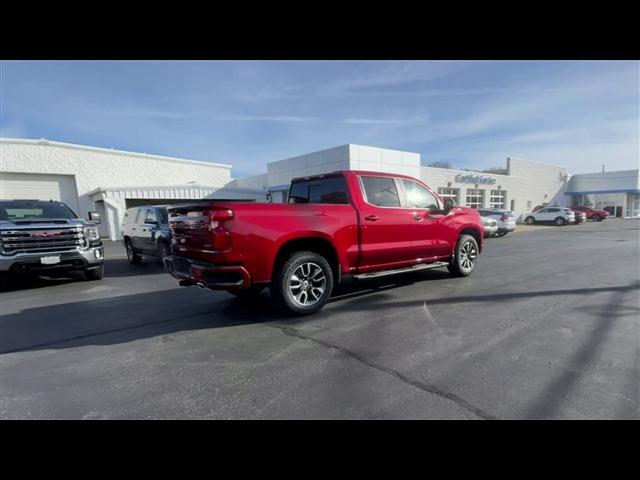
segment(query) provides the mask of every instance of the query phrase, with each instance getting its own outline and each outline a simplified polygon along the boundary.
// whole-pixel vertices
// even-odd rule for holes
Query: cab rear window
[[[293,203],[334,204],[349,204],[346,182],[344,176],[337,176],[331,177],[301,181],[291,185],[288,202]]]

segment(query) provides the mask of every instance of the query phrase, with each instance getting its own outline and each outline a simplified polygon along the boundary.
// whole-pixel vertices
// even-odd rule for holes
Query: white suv
[[[537,211],[525,214],[524,223],[531,225],[535,223],[554,223],[559,226],[568,224],[569,223],[575,223],[575,212],[568,208],[564,207],[544,207]]]

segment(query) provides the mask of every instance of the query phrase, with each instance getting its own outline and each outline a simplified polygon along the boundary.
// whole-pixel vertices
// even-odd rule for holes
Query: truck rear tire
[[[101,267],[96,268],[88,269],[84,271],[86,279],[89,280],[99,280],[103,278],[104,274],[104,265],[99,266]]]
[[[455,252],[448,267],[447,267],[452,276],[461,277],[470,275],[476,268],[479,251],[477,242],[473,236],[464,234],[459,237],[455,250]]]
[[[292,252],[277,269],[274,273],[271,289],[273,298],[279,307],[285,311],[297,315],[308,315],[319,311],[327,302],[333,289],[333,272],[330,265],[324,257],[314,252],[306,251]]]
[[[131,242],[131,241],[128,237],[125,241],[125,245],[127,256],[129,263],[134,264],[138,264],[140,263],[142,259],[140,256],[136,254]]]

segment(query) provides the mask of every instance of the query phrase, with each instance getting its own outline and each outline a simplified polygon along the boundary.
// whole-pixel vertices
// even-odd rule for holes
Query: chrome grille
[[[2,250],[5,254],[24,253],[40,253],[75,250],[86,246],[86,242],[84,236],[82,227],[76,227],[72,228],[63,228],[6,230],[0,232],[0,237]]]

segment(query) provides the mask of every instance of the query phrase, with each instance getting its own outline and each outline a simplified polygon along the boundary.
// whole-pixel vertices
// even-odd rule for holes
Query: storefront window
[[[489,207],[492,208],[497,208],[502,209],[506,208],[506,190],[491,190],[490,194]]]
[[[466,206],[473,208],[484,208],[484,190],[480,189],[467,189],[466,196]]]
[[[444,200],[448,199],[452,199],[455,205],[460,205],[460,190],[457,188],[439,187],[438,192]]]

